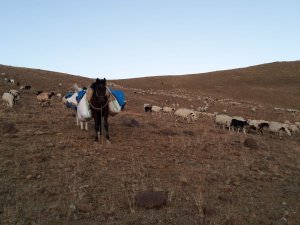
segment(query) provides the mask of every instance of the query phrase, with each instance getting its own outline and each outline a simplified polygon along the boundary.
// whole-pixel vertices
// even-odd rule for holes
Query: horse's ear
[[[104,84],[106,85],[106,78],[102,79],[104,80]]]
[[[100,79],[98,77],[96,80],[96,83],[100,83]]]

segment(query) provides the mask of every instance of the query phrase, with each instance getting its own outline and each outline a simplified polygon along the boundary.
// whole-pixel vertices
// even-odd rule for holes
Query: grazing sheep
[[[6,102],[7,108],[12,108],[14,103],[14,96],[12,94],[8,93],[4,93],[2,96],[2,99],[5,104]]]
[[[149,104],[145,103],[144,106],[144,111],[147,112],[152,112],[152,106]]]
[[[190,121],[195,121],[197,116],[196,117],[196,113],[193,110],[185,108],[180,108],[175,111],[176,121],[180,120],[181,118],[184,122],[184,120],[187,120],[188,123],[190,123]]]
[[[224,129],[224,127],[229,129],[230,131],[230,126],[232,118],[233,117],[227,116],[229,115],[219,114],[221,115],[216,115],[215,120],[215,124],[217,125],[221,125]]]
[[[234,131],[235,127],[239,133],[240,128],[241,129],[243,129],[243,133],[246,133],[246,128],[245,130],[246,126],[250,125],[249,124],[248,121],[244,120],[244,119],[242,120],[238,118],[235,118],[233,117],[230,124],[230,129],[231,127]]]
[[[8,82],[14,84],[15,82],[15,80],[13,79],[8,79]]]
[[[291,136],[291,132],[289,130],[287,124],[285,124],[277,122],[272,121],[270,122],[269,123],[269,128],[268,126],[267,130],[273,133],[280,133],[280,131],[284,131],[288,136]]]
[[[202,107],[198,107],[197,110],[197,111],[202,112],[206,112],[208,108],[207,104],[206,106]]]
[[[31,86],[29,85],[25,85],[27,86],[22,86],[21,85],[20,90],[30,90],[31,88]]]
[[[152,112],[155,112],[156,116],[158,113],[160,116],[160,112],[164,111],[162,110],[164,109],[158,106],[152,106],[151,109]]]
[[[285,120],[285,125],[286,123],[287,127],[292,134],[294,134],[299,133],[299,129],[297,125],[295,124],[290,123],[292,122],[286,121]]]
[[[172,115],[172,112],[175,111],[175,108],[167,107],[163,107],[162,110],[163,112],[168,114],[171,115]]]
[[[15,97],[14,98],[13,100],[15,104],[16,103],[20,100],[20,93],[16,90],[13,89],[8,92]]]
[[[264,120],[248,120],[249,125],[248,132],[251,130],[254,130],[260,132],[262,134],[263,134],[263,130],[266,130],[269,126],[269,122]]]
[[[37,96],[37,98],[38,102],[43,106],[50,105],[50,100],[53,95],[55,95],[55,93],[53,92],[43,92],[41,93]]]

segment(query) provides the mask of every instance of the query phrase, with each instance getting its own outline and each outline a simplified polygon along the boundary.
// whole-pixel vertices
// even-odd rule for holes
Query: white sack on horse
[[[87,94],[84,94],[84,95],[80,101],[77,106],[77,115],[79,120],[82,121],[82,119],[86,120],[91,118],[92,117],[90,107],[89,109],[89,104],[87,100]]]

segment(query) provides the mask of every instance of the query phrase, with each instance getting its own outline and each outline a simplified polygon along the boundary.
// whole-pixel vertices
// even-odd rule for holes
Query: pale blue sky
[[[50,70],[89,77],[99,77],[104,76],[109,79],[116,79],[157,75],[168,75],[204,72],[243,67],[276,61],[291,61],[300,59],[300,0],[294,0],[147,0],[0,0],[0,64]]]

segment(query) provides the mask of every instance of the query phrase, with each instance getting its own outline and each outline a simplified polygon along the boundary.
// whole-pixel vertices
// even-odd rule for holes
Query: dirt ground
[[[300,135],[289,136],[265,133],[264,135],[239,133],[215,127],[213,120],[208,118],[201,118],[193,123],[177,122],[173,116],[164,116],[152,115],[143,111],[143,103],[149,103],[164,106],[174,102],[189,108],[191,104],[198,106],[201,102],[190,101],[185,98],[167,96],[163,94],[137,94],[130,88],[122,87],[129,101],[125,110],[118,115],[109,118],[109,132],[112,142],[110,146],[101,140],[96,144],[93,140],[94,132],[93,121],[89,121],[89,131],[81,131],[75,122],[75,112],[64,107],[59,98],[53,97],[50,107],[41,107],[36,100],[35,91],[50,89],[64,94],[76,80],[81,86],[90,84],[92,80],[65,75],[58,75],[53,78],[16,72],[12,68],[5,73],[25,84],[32,84],[32,90],[21,91],[21,102],[9,110],[1,104],[0,111],[0,224],[61,225],[81,225],[124,224],[129,225],[152,224],[204,225],[223,224],[229,225],[252,224],[281,225],[285,224],[300,225]],[[258,102],[228,105],[216,102],[211,104],[209,111],[214,112],[226,109],[228,113],[255,119],[268,119],[281,122],[288,120],[292,122],[300,121],[300,114],[274,111],[273,105],[265,105]],[[136,195],[146,191],[159,191],[165,193],[167,200],[166,205],[152,209],[139,208],[135,201]],[[0,85],[2,92],[18,87],[15,85],[6,83],[1,76]],[[244,141],[251,138],[254,144],[246,146]],[[253,104],[259,109],[255,112],[250,111]],[[57,86],[60,80],[62,87]],[[201,94],[200,90],[194,97]]]

